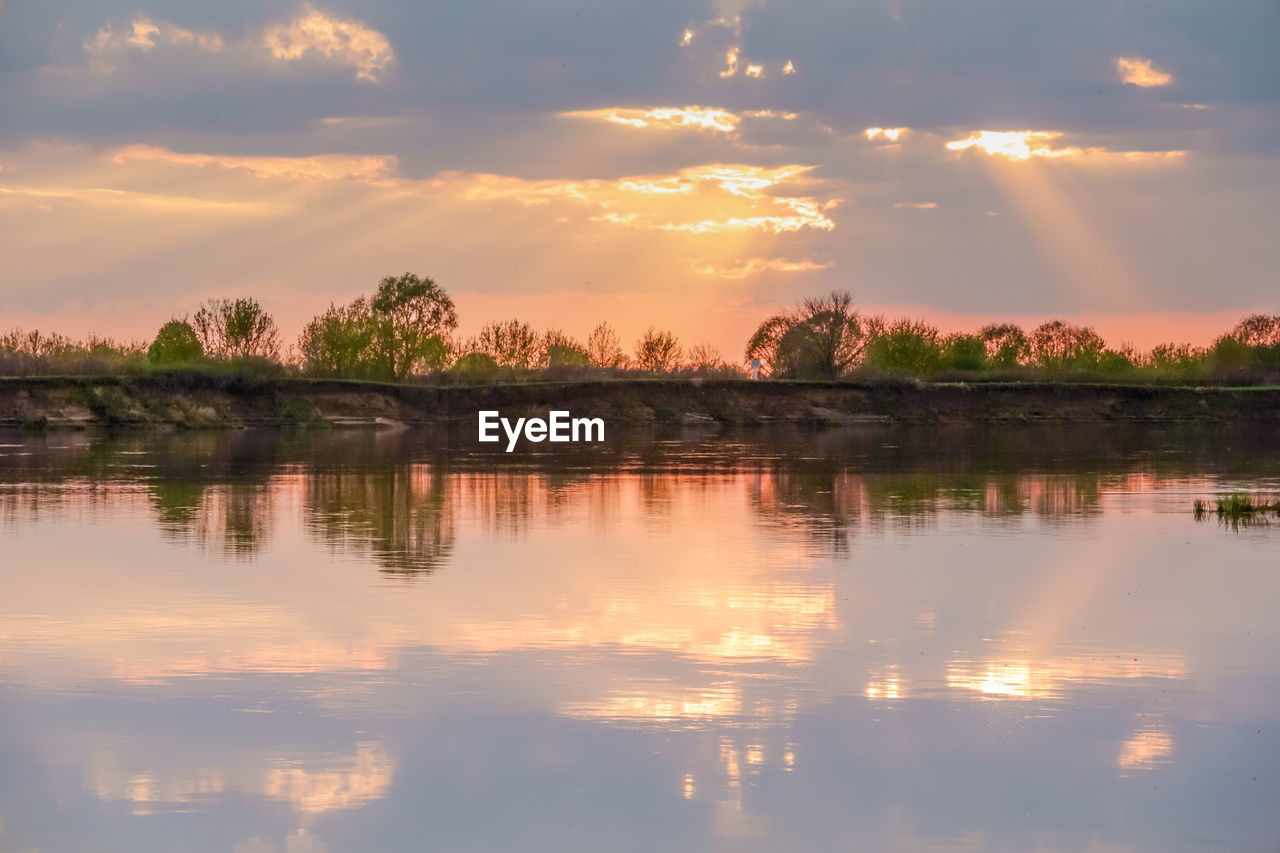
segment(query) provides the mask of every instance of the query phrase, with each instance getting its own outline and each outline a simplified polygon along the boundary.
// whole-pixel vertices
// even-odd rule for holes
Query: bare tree
[[[1242,319],[1231,331],[1230,336],[1250,346],[1271,346],[1280,345],[1280,315],[1255,314]]]
[[[503,322],[492,322],[484,326],[471,344],[472,351],[484,353],[492,357],[497,364],[512,367],[528,369],[537,366],[541,359],[541,342],[540,337],[530,324],[516,319]]]
[[[650,327],[636,343],[634,362],[638,368],[652,372],[671,372],[679,368],[683,353],[676,337],[671,333]]]
[[[591,365],[599,367],[612,368],[625,366],[626,357],[616,333],[607,322],[601,322],[593,330],[587,340],[586,351]]]
[[[689,351],[687,358],[689,366],[693,369],[699,371],[716,370],[727,367],[717,348],[707,343],[701,343],[693,346]]]

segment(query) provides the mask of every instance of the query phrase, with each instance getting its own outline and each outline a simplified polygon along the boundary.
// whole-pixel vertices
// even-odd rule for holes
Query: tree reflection
[[[497,452],[456,431],[410,430],[392,433],[243,431],[223,433],[93,435],[88,433],[12,434],[0,440],[0,517],[8,524],[57,512],[102,512],[109,502],[144,500],[163,534],[244,559],[259,553],[273,534],[275,516],[296,499],[317,536],[334,547],[372,555],[384,571],[406,575],[430,574],[452,553],[460,518],[486,532],[519,536],[539,518],[571,516],[602,525],[624,509],[618,483],[635,479],[640,515],[664,523],[673,517],[680,493],[707,491],[738,477],[759,514],[781,523],[801,524],[836,550],[847,547],[850,530],[932,525],[944,511],[975,512],[998,524],[1029,518],[1066,525],[1097,514],[1108,490],[1122,489],[1132,476],[1163,480],[1280,476],[1280,452],[1266,431],[1188,426],[1069,426],[857,427],[819,431],[778,427],[726,433],[698,431],[618,433],[593,452],[536,450],[514,455]]]
[[[838,550],[846,547],[848,528],[910,528],[932,523],[940,513],[958,511],[979,513],[990,518],[1008,520],[1029,514],[1053,523],[1101,514],[1104,489],[1122,479],[1118,476],[1087,473],[940,472],[927,470],[892,473],[853,470],[836,466],[778,464],[749,478],[748,489],[752,503],[763,516],[803,523]]]
[[[384,468],[371,472],[344,470],[308,474],[305,483],[305,504],[311,528],[334,549],[368,549],[384,572],[408,576],[431,574],[449,557],[455,541],[455,506],[448,498],[449,475],[424,463]]]

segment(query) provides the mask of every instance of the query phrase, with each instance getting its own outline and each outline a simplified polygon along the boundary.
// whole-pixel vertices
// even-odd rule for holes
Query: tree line
[[[450,295],[430,278],[407,273],[383,278],[372,293],[344,305],[333,304],[306,324],[296,343],[285,352],[276,322],[255,298],[209,299],[191,316],[165,322],[151,343],[124,343],[97,337],[84,341],[17,330],[0,334],[0,374],[106,373],[130,369],[221,369],[242,372],[298,372],[311,376],[401,382],[420,376],[497,380],[539,375],[692,374],[727,377],[744,376],[753,364],[763,376],[779,379],[837,379],[846,377],[953,378],[1030,378],[1053,376],[1263,380],[1280,372],[1280,315],[1252,315],[1205,347],[1168,343],[1142,353],[1127,345],[1111,348],[1094,329],[1054,319],[1028,331],[1009,323],[992,323],[974,332],[944,333],[924,320],[866,314],[857,308],[850,292],[838,291],[810,298],[765,319],[747,341],[741,363],[729,363],[708,343],[685,348],[672,332],[650,327],[628,351],[608,322],[599,323],[583,341],[559,329],[538,330],[518,319],[487,323],[472,337],[457,336],[457,312]]]

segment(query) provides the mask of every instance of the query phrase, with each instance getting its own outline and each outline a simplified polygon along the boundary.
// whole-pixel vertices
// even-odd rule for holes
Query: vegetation
[[[1211,508],[1209,502],[1199,499],[1195,500],[1193,505],[1195,518],[1199,521],[1214,515],[1220,521],[1235,528],[1266,522],[1268,513],[1280,517],[1280,502],[1269,502],[1242,492],[1234,491],[1216,499]]]
[[[627,357],[622,348],[617,334],[607,322],[601,322],[593,330],[587,340],[586,349],[590,365],[601,368],[612,369],[626,367]]]
[[[867,343],[876,331],[875,324],[865,322],[853,305],[853,297],[849,292],[836,291],[825,296],[806,299],[801,305],[766,319],[748,341],[745,357],[747,361],[760,360],[772,375],[779,378],[836,378],[850,371],[860,362]]]
[[[633,362],[638,369],[652,373],[670,373],[680,368],[683,355],[683,351],[676,337],[671,333],[650,327],[636,342]]]
[[[331,305],[325,313],[316,317],[305,326],[297,347],[304,371],[312,375],[402,381],[415,372],[442,370],[450,365],[448,336],[458,325],[453,301],[433,280],[406,273],[401,276],[383,278],[371,298],[360,297],[346,306]]]
[[[626,353],[615,330],[606,321],[597,324],[584,341],[560,329],[539,330],[520,318],[486,323],[472,338],[456,338],[458,316],[450,295],[431,278],[409,273],[382,278],[373,292],[343,305],[333,304],[307,323],[286,357],[276,321],[255,298],[212,299],[199,306],[192,317],[167,321],[148,345],[94,337],[81,341],[34,331],[14,330],[0,335],[0,375],[91,375],[179,369],[231,375],[268,376],[295,373],[308,376],[402,382],[425,375],[444,381],[512,381],[543,375],[558,378],[596,378],[645,374],[745,377],[748,365],[759,359],[762,377],[781,380],[898,379],[964,382],[1001,381],[1185,382],[1259,386],[1280,384],[1280,315],[1249,315],[1207,347],[1169,342],[1143,353],[1126,344],[1110,347],[1094,329],[1054,319],[1028,331],[1012,323],[992,323],[972,332],[945,332],[922,319],[871,316],[858,309],[850,292],[836,291],[807,299],[763,320],[746,343],[741,364],[728,363],[712,345],[703,342],[686,348],[672,332],[649,327]]]
[[[402,381],[415,371],[437,371],[446,367],[449,353],[447,337],[457,327],[457,317],[452,298],[429,277],[420,278],[407,272],[400,276],[383,278],[369,303],[373,326],[373,336],[369,351],[369,359],[376,374],[383,378]]]
[[[250,298],[208,300],[197,312],[190,323],[204,352],[214,357],[228,359],[245,359],[250,358],[277,359],[279,355],[279,333],[274,320],[255,299]]]
[[[159,367],[184,366],[200,362],[204,355],[203,346],[195,331],[187,321],[174,319],[162,326],[147,352],[147,360],[149,364]]]

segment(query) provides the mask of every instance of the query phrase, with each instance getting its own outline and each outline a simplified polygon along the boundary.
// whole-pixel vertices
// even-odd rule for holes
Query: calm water
[[[344,851],[1278,850],[1280,845],[1280,524],[1237,531],[1191,520],[1190,501],[1235,486],[1280,492],[1280,447],[1275,434],[1208,434],[1189,429],[866,430],[642,436],[570,454],[481,453],[468,436],[414,432],[378,435],[0,436],[0,849],[7,851]]]

